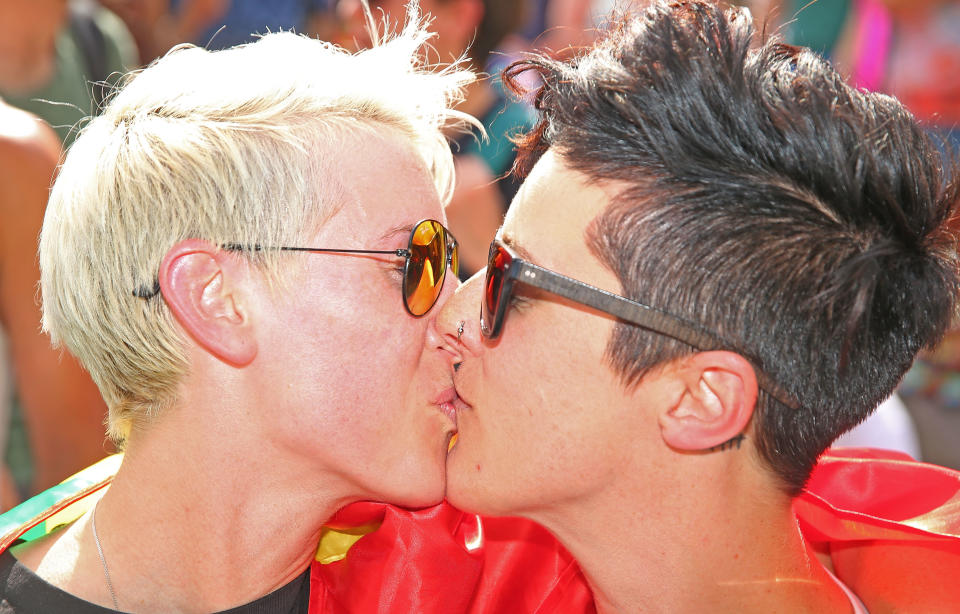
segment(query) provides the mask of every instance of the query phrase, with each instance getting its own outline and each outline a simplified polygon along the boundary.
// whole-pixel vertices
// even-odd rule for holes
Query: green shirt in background
[[[790,20],[786,28],[785,37],[791,44],[808,47],[825,57],[830,57],[845,25],[851,6],[851,0],[821,0],[814,2],[807,0],[794,0],[786,4],[790,12],[782,17]]]
[[[102,34],[105,75],[91,75],[86,56],[82,50],[84,45],[66,23],[56,42],[56,68],[54,76],[47,85],[27,94],[15,95],[0,90],[0,96],[9,104],[36,114],[53,127],[66,148],[72,143],[82,120],[94,114],[95,110],[91,90],[91,82],[109,77],[112,82],[124,72],[137,66],[137,51],[131,35],[121,20],[105,9],[97,8],[91,14],[94,23]]]

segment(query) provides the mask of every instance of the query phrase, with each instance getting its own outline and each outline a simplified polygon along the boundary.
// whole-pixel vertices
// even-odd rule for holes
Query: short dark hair
[[[799,410],[787,408],[761,390],[754,418],[756,449],[792,495],[801,491],[819,455],[842,433],[862,420],[893,391],[921,348],[937,341],[950,323],[958,288],[955,238],[948,225],[958,196],[956,170],[906,109],[892,97],[850,88],[829,64],[811,51],[769,40],[751,50],[754,28],[748,11],[695,1],[654,4],[638,15],[621,19],[592,51],[567,63],[535,56],[510,66],[505,79],[519,92],[519,74],[532,69],[543,77],[536,96],[541,122],[519,142],[521,174],[549,147],[558,152],[569,166],[594,179],[620,182],[625,188],[586,230],[587,245],[618,277],[626,295],[689,320],[714,333],[782,386],[801,405]],[[676,341],[621,322],[610,341],[607,358],[630,386],[653,366],[697,350]]]

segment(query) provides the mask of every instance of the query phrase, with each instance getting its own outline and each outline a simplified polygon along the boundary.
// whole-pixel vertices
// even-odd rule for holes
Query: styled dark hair
[[[888,96],[853,89],[822,59],[810,51],[770,40],[751,50],[754,28],[748,11],[698,1],[654,4],[639,15],[623,18],[592,51],[567,63],[536,56],[509,67],[505,79],[519,92],[519,74],[533,69],[543,77],[536,98],[542,121],[520,141],[519,172],[529,168],[547,147],[556,150],[569,166],[597,180],[617,181],[626,187],[585,231],[588,246],[619,278],[625,295],[693,322],[716,335],[781,386],[800,406],[793,410],[760,391],[753,425],[757,451],[793,495],[802,489],[818,457],[836,437],[864,419],[893,391],[921,348],[937,342],[950,323],[958,290],[956,244],[948,224],[959,193],[955,168],[947,173],[941,152],[902,104]],[[653,366],[697,350],[678,341],[620,322],[609,343],[608,358],[628,386],[637,381]]]

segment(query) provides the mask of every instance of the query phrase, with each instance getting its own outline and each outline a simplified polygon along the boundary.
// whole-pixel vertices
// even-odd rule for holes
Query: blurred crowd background
[[[67,353],[53,349],[41,331],[36,250],[48,190],[58,164],[87,117],[95,115],[112,83],[184,42],[219,49],[246,42],[265,31],[295,30],[354,50],[370,44],[360,0],[3,0],[0,4],[0,284],[0,449],[4,458],[0,490],[0,508],[5,509],[113,451],[104,434],[105,407],[89,377]],[[528,99],[519,99],[504,90],[497,75],[508,64],[532,48],[567,58],[596,38],[610,12],[643,6],[641,0],[421,0],[422,9],[433,17],[435,62],[448,62],[465,53],[475,69],[491,75],[470,88],[461,109],[481,119],[489,138],[450,134],[457,167],[457,187],[448,211],[449,225],[462,245],[462,267],[467,276],[484,267],[487,247],[518,185],[508,174],[514,158],[510,137],[534,124],[536,112]],[[830,59],[857,86],[898,96],[929,128],[947,152],[960,148],[960,0],[756,0],[736,3],[749,6],[761,31],[810,48]],[[960,469],[960,330],[923,355],[904,380],[897,394],[870,420],[839,443],[894,447],[924,460]],[[377,20],[403,21],[403,0],[369,0]]]

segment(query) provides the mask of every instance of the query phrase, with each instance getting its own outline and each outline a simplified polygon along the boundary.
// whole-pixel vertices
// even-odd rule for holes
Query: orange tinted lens
[[[446,268],[446,238],[443,226],[433,220],[426,220],[415,228],[411,237],[409,249],[411,253],[404,278],[404,295],[408,310],[414,315],[423,315],[434,305],[439,295]]]

